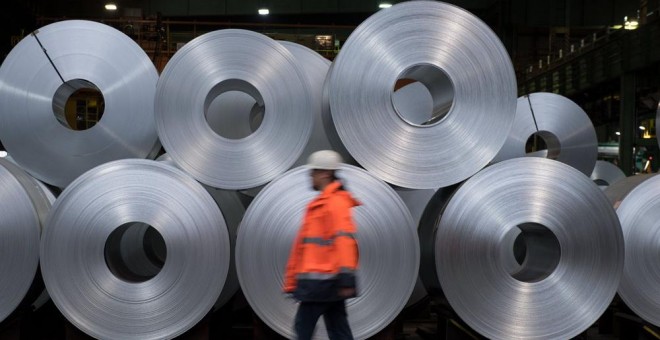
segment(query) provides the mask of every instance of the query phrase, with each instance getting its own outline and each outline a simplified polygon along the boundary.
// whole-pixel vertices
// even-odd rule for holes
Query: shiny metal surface
[[[39,294],[34,300],[31,305],[32,310],[36,310],[44,306],[50,300],[50,296],[49,296],[47,291],[44,286]],[[49,203],[48,209],[50,210],[56,199],[55,195],[51,189],[41,182],[35,179],[35,180],[45,196]],[[45,219],[41,221],[42,229],[45,225]],[[41,284],[43,287],[43,282]],[[44,216],[47,217],[47,215]]]
[[[153,101],[158,74],[151,60],[132,39],[110,26],[90,21],[71,20],[51,24],[39,29],[37,35],[64,79],[72,85],[64,85],[37,42],[34,36],[27,36],[12,49],[0,68],[0,132],[3,144],[18,164],[36,178],[52,185],[63,188],[84,172],[96,166],[112,160],[127,158],[145,158],[158,144],[153,111]],[[104,96],[105,110],[102,118],[95,126],[87,130],[75,131],[67,127],[56,114],[57,109],[80,84],[80,80],[93,83]]]
[[[7,157],[3,160],[0,160],[0,166],[4,166],[22,185],[26,190],[32,201],[39,217],[40,226],[40,233],[43,229],[49,212],[56,199],[54,195],[48,187],[28,174],[16,164],[11,157]],[[41,279],[32,282],[30,289],[24,299],[24,301],[30,302],[30,308],[35,310],[41,307],[50,300],[50,298]],[[11,164],[7,165],[8,160]]]
[[[448,301],[463,320],[482,335],[492,339],[568,339],[580,334],[595,322],[607,308],[615,294],[623,268],[623,237],[616,213],[601,190],[588,178],[573,168],[557,161],[539,158],[517,158],[490,166],[466,181],[456,192],[447,205],[438,226],[435,251],[439,279]],[[506,235],[517,227],[525,234],[527,251],[520,270],[511,273],[506,266],[507,254],[513,251]]]
[[[590,177],[599,187],[603,190],[609,186],[626,177],[623,171],[618,167],[610,162],[599,160],[597,160],[594,169]]]
[[[571,166],[579,170],[587,176],[591,175],[597,159],[598,151],[597,137],[592,122],[582,108],[569,99],[558,94],[538,92],[518,98],[515,121],[508,138],[492,162],[497,162],[513,158],[531,156],[551,158]],[[548,147],[547,151],[534,155],[526,154],[525,148],[527,141],[535,132],[542,137]],[[535,126],[534,116],[536,120]]]
[[[660,240],[660,220],[657,215],[660,210],[660,177],[653,176],[634,188],[623,200],[617,210],[623,232],[625,244],[625,261],[623,275],[618,291],[625,304],[643,319],[655,325],[660,325],[660,271],[658,267],[658,244]]]
[[[152,339],[173,338],[195,325],[212,307],[220,294],[229,267],[230,241],[222,214],[211,197],[201,185],[179,169],[159,162],[147,160],[120,160],[99,166],[81,176],[63,191],[53,207],[43,234],[41,245],[41,268],[46,286],[56,306],[69,321],[90,336],[103,339]],[[120,226],[135,222],[147,224],[153,227],[165,241],[167,258],[160,272],[154,277],[145,281],[135,281],[111,271],[106,261],[106,240]]]
[[[158,134],[166,150],[179,166],[199,181],[212,187],[226,189],[246,189],[256,187],[266,183],[291,167],[298,158],[307,144],[312,128],[312,96],[307,79],[291,53],[279,43],[261,34],[244,30],[226,29],[205,34],[189,42],[172,57],[163,71],[157,85],[155,109]],[[206,119],[205,112],[216,97],[229,91],[239,91],[251,95],[258,104],[265,106],[263,120],[257,130],[245,138],[237,139],[224,138],[213,131]]]
[[[394,190],[365,171],[345,164],[338,173],[347,188],[362,205],[352,210],[357,226],[357,239],[360,253],[357,277],[358,298],[346,300],[348,317],[355,339],[367,339],[389,324],[406,305],[415,284],[419,262],[419,243],[410,213]],[[255,312],[267,325],[285,337],[293,338],[293,320],[298,305],[282,293],[284,271],[293,241],[300,227],[306,205],[319,193],[312,190],[309,170],[299,167],[286,173],[266,186],[249,206],[238,233],[236,256],[238,275],[244,294]],[[327,339],[327,334],[320,320],[315,335],[316,339]]]
[[[397,4],[386,10],[379,11],[360,24],[349,37],[331,67],[326,92],[330,104],[331,120],[342,143],[357,162],[375,176],[397,186],[418,189],[430,189],[447,186],[464,180],[488,164],[504,142],[513,122],[515,114],[516,80],[510,59],[503,45],[489,27],[475,16],[459,7],[436,1],[410,1]],[[428,113],[429,120],[422,122],[412,120],[396,109],[393,101],[394,85],[399,78],[415,79],[427,87],[433,100],[433,112]]]
[[[36,181],[28,180],[29,176],[15,165],[4,159],[0,159],[0,250],[2,254],[0,258],[0,321],[4,320],[25,300],[35,298],[26,296],[34,281],[39,261],[39,242],[42,223],[41,218],[43,211],[39,210],[39,201]]]

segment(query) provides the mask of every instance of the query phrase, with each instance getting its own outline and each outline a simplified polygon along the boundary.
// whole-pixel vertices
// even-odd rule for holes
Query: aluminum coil
[[[72,20],[54,23],[41,28],[36,35],[64,80],[64,84],[42,50],[35,36],[29,35],[16,45],[5,59],[0,69],[0,132],[3,144],[18,164],[36,178],[57,187],[64,187],[87,170],[109,161],[126,158],[144,158],[159,145],[154,122],[154,96],[158,74],[150,59],[134,41],[119,31],[106,25],[89,21]],[[77,89],[96,87],[104,97],[105,109],[101,120],[92,128],[81,131],[75,131],[67,127],[63,116],[65,100]]]
[[[27,300],[31,302],[34,296],[28,296],[34,282],[39,262],[39,242],[42,223],[40,219],[49,210],[42,210],[41,204],[46,205],[44,194],[40,192],[35,180],[31,180],[27,174],[10,162],[4,159],[0,159],[0,212],[0,230],[3,234],[0,238],[0,249],[3,254],[0,258],[0,322],[6,318],[20,305]]]
[[[164,147],[179,167],[204,184],[217,188],[228,189],[248,189],[264,184],[289,169],[299,157],[307,143],[312,129],[312,96],[308,82],[292,54],[279,43],[261,34],[244,30],[226,29],[205,34],[188,43],[173,56],[164,69],[158,82],[155,102],[157,131]],[[250,94],[265,111],[262,123],[254,133],[242,139],[229,139],[216,134],[210,127],[206,117],[208,107],[216,97],[231,90]]]
[[[12,164],[7,165],[7,163],[0,159],[0,165],[4,166],[9,171],[18,179],[26,190],[32,201],[39,217],[40,227],[41,232],[45,225],[47,216],[56,199],[52,191],[44,184],[31,176],[17,166],[10,157],[4,158]],[[32,310],[37,310],[50,300],[50,298],[45,288],[41,279],[34,280],[25,298],[25,302],[30,302]]]
[[[334,62],[327,83],[332,120],[341,142],[360,165],[379,178],[400,187],[420,189],[431,189],[448,186],[468,178],[489,163],[502,146],[515,117],[516,80],[511,61],[505,48],[492,30],[474,15],[456,6],[436,1],[410,1],[397,4],[386,10],[377,12],[357,27],[349,37]],[[412,120],[396,109],[392,96],[395,83],[403,78],[416,80],[425,85],[433,99],[433,112],[427,114],[428,119],[422,122]]]
[[[569,339],[583,332],[600,317],[614,297],[623,269],[623,237],[616,213],[601,190],[589,179],[573,168],[556,161],[539,158],[519,158],[496,164],[485,169],[466,181],[456,192],[447,205],[438,226],[435,252],[439,279],[448,301],[462,319],[482,335],[491,339]],[[507,233],[519,228],[525,237],[527,253],[519,271],[509,273],[505,264],[512,250],[507,241]]]
[[[63,191],[53,207],[41,243],[41,268],[46,286],[56,306],[71,323],[89,335],[101,339],[153,339],[172,338],[183,333],[194,325],[210,310],[220,294],[229,266],[230,246],[229,237],[222,214],[211,197],[202,186],[180,170],[162,163],[148,160],[122,160],[104,164],[82,175]],[[116,231],[137,222],[150,225],[161,235],[167,248],[165,264],[157,275],[145,281],[136,279],[110,269],[108,240]]]
[[[36,207],[40,220],[40,231],[45,224],[45,220],[50,209],[56,198],[52,190],[40,181],[35,179],[24,171],[15,167],[9,166],[6,168],[20,180],[25,188],[31,188],[27,191]],[[50,298],[41,280],[34,281],[27,294],[24,300],[31,301],[31,310],[37,310],[50,300]],[[8,155],[3,159],[17,166],[13,158]],[[37,294],[39,295],[32,300],[31,297]],[[35,183],[40,188],[35,190]],[[34,291],[41,290],[40,294]]]
[[[618,290],[619,294],[628,307],[645,320],[657,326],[660,325],[660,273],[657,268],[658,250],[658,242],[660,242],[660,217],[658,211],[660,211],[660,177],[653,176],[634,188],[623,200],[617,210],[623,232],[625,244],[625,261],[622,279]]]
[[[349,165],[345,165],[337,172],[347,188],[362,205],[353,209],[353,215],[356,223],[360,258],[357,280],[358,298],[346,300],[348,317],[355,339],[367,339],[389,324],[406,305],[415,284],[419,262],[419,243],[410,213],[394,190],[365,171]],[[238,275],[244,294],[255,312],[267,325],[285,337],[294,338],[293,325],[297,304],[283,294],[282,289],[285,265],[308,203],[320,193],[312,190],[309,170],[304,167],[298,167],[286,173],[266,186],[248,208],[238,233],[236,256]],[[327,339],[327,334],[323,322],[318,322],[315,339]]]
[[[610,162],[606,161],[598,160],[595,165],[594,169],[590,177],[599,187],[603,190],[609,186],[620,180],[624,179],[626,177],[623,171],[618,167]]]
[[[579,106],[569,99],[557,94],[539,92],[518,98],[515,122],[505,143],[492,162],[497,162],[513,158],[526,156],[525,147],[528,139],[535,133],[543,139],[547,146],[547,152],[541,152],[536,155],[527,154],[527,156],[545,157],[553,159],[569,165],[579,170],[586,175],[590,176],[595,166],[598,154],[597,137],[592,122],[585,112]]]

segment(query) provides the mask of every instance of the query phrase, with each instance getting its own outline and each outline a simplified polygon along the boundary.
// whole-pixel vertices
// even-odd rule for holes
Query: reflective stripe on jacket
[[[358,263],[358,248],[356,238],[356,228],[352,218],[351,208],[360,204],[348,191],[344,191],[340,181],[335,181],[325,187],[321,194],[309,203],[300,229],[292,247],[286,270],[284,288],[285,292],[293,293],[296,298],[302,301],[329,301],[341,299],[337,293],[339,288],[355,288],[355,273]]]

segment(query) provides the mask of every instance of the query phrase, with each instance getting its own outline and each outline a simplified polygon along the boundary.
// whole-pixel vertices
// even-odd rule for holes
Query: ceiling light
[[[109,3],[105,5],[105,9],[109,11],[113,11],[117,10],[117,5],[113,3]]]
[[[624,29],[629,30],[633,30],[638,28],[638,21],[626,21],[624,25]]]
[[[379,6],[379,8],[383,9],[388,8],[389,8],[393,5],[389,3],[380,3]]]
[[[617,131],[614,133],[618,136],[620,136],[620,132],[618,131]]]
[[[0,151],[0,158],[5,158],[8,154],[6,151]]]
[[[641,130],[645,130],[647,129],[643,126],[639,126],[639,129]]]
[[[629,20],[627,16],[625,16],[624,19],[624,29],[628,30],[632,30],[637,29],[639,24],[637,20],[631,19]]]
[[[265,8],[262,8],[258,9],[259,16],[260,15],[268,15],[269,13],[269,9]]]

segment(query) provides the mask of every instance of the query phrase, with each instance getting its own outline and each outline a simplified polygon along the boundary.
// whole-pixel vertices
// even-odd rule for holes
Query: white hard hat
[[[322,151],[317,151],[311,154],[308,159],[307,166],[310,169],[333,170],[339,169],[343,161],[341,156],[337,152],[330,150],[320,150]]]

